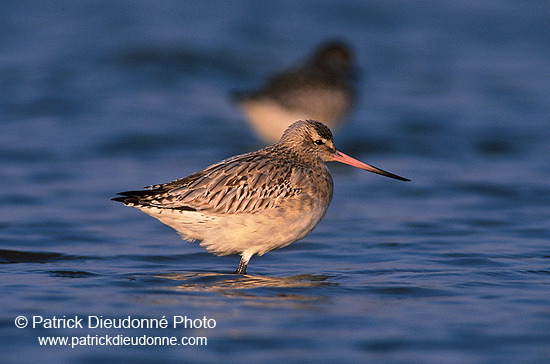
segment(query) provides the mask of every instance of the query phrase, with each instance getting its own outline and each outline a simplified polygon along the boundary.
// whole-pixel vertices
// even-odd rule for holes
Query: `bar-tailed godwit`
[[[354,159],[335,149],[332,134],[328,127],[318,121],[306,120],[295,122],[286,130],[278,143],[253,152],[228,158],[203,170],[169,183],[149,186],[146,190],[122,192],[114,200],[136,208],[158,219],[165,224],[173,228],[186,240],[199,240],[208,251],[217,255],[240,254],[240,263],[235,273],[245,274],[248,262],[254,254],[261,255],[274,249],[281,248],[303,238],[314,229],[324,215],[331,201],[333,192],[333,181],[325,162],[336,161],[385,176],[404,181],[409,180]]]
[[[356,70],[351,52],[347,46],[340,42],[330,42],[320,46],[312,57],[304,64],[281,72],[269,78],[264,86],[257,91],[248,93],[235,93],[234,98],[258,135],[268,143],[274,143],[279,140],[286,128],[296,120],[312,119],[322,122],[333,129],[345,118],[354,100],[355,91],[353,86]]]

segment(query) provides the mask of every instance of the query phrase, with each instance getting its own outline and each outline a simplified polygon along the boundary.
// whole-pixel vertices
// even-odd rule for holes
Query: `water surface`
[[[0,257],[2,304],[0,323],[3,363],[192,362],[258,362],[495,363],[507,362],[548,363],[550,355],[550,164],[548,5],[545,1],[463,1],[351,1],[335,5],[332,1],[259,3],[255,1],[173,2],[118,1],[38,3],[25,1],[1,3],[0,60],[0,184]],[[353,46],[361,71],[359,100],[345,127],[335,135],[339,150],[413,180],[403,183],[339,165],[331,165],[335,186],[334,200],[323,221],[309,236],[287,248],[251,259],[248,276],[233,276],[239,257],[214,257],[195,243],[182,242],[174,231],[142,213],[110,201],[116,192],[177,179],[229,156],[262,147],[228,97],[230,91],[257,87],[270,72],[303,60],[318,43],[338,37]],[[53,318],[67,317],[215,319],[215,328],[117,329],[15,328],[17,316]],[[39,346],[37,336],[84,337],[88,335],[207,337],[207,346]]]

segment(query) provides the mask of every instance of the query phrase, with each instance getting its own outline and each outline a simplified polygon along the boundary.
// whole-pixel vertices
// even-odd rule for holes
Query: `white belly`
[[[217,255],[240,254],[244,252],[251,255],[256,254],[261,255],[271,250],[286,246],[302,238],[311,232],[325,214],[327,206],[309,206],[304,209],[275,209],[261,213],[249,214],[205,214],[197,212],[152,208],[138,208],[144,212],[173,228],[186,240],[200,240],[203,247]]]

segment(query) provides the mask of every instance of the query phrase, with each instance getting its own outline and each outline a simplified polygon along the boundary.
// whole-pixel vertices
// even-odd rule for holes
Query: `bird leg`
[[[240,260],[239,265],[237,269],[234,273],[234,274],[238,274],[242,275],[246,274],[246,272],[247,266],[251,256],[244,254],[242,254]]]

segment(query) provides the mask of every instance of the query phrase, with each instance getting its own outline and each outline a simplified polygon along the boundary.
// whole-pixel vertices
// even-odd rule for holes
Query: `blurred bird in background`
[[[263,87],[253,92],[237,92],[233,94],[233,98],[247,118],[257,135],[266,142],[271,144],[278,141],[287,127],[297,120],[313,119],[322,122],[334,130],[344,120],[354,103],[356,91],[354,85],[357,71],[351,50],[344,43],[337,41],[331,41],[320,46],[305,64],[278,73],[269,78]]]

